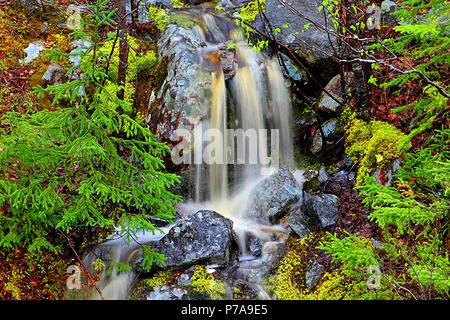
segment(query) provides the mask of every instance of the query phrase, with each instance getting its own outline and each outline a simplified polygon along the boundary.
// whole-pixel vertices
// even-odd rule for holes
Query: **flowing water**
[[[214,135],[203,135],[203,141],[195,142],[195,149],[204,148],[214,151],[208,164],[199,164],[191,166],[195,183],[195,192],[193,199],[179,205],[177,209],[183,216],[204,209],[213,210],[231,219],[239,241],[243,269],[257,267],[261,261],[247,253],[247,243],[248,235],[256,236],[263,243],[269,241],[272,234],[286,232],[281,226],[262,224],[249,219],[245,215],[246,203],[251,196],[251,192],[258,183],[282,164],[287,164],[293,169],[293,149],[291,108],[289,92],[286,86],[277,60],[269,58],[247,46],[239,30],[235,28],[234,21],[225,21],[210,14],[203,14],[193,29],[199,38],[206,42],[207,47],[199,49],[200,58],[217,65],[211,73],[212,93],[209,108],[209,117],[203,121],[203,127],[221,133],[223,140]],[[111,276],[104,274],[98,285],[105,299],[126,299],[130,284],[136,276],[132,272],[118,273],[113,269]],[[164,235],[147,235],[141,234],[129,245],[122,239],[109,240],[102,246],[110,248],[111,259],[127,263],[140,244],[156,240]],[[239,149],[228,135],[230,129],[241,130],[248,141],[247,148]],[[262,288],[262,284],[255,280],[253,285],[259,292],[259,297],[265,299],[269,297]],[[230,39],[235,45],[233,50],[228,50],[229,44]],[[249,160],[254,155],[258,155],[256,163]],[[98,299],[99,295],[95,291],[91,298]],[[224,59],[225,63],[232,63],[224,67],[222,57],[233,59]],[[230,157],[236,164],[229,164]],[[92,261],[93,255],[86,262]]]

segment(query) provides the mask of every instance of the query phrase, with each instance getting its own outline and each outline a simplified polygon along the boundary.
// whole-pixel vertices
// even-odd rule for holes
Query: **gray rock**
[[[27,53],[27,57],[23,61],[24,64],[27,64],[39,57],[40,52],[44,50],[45,49],[45,45],[43,41],[39,40],[31,43],[28,46],[24,51]]]
[[[307,288],[311,291],[316,287],[320,279],[322,271],[323,271],[324,267],[321,265],[315,260],[309,260],[307,266],[307,272],[306,270],[305,280]]]
[[[332,174],[329,178],[326,185],[325,186],[326,192],[329,192],[334,194],[338,194],[348,188],[350,188],[349,183],[350,181],[354,179],[354,173],[350,173],[344,170],[340,171]]]
[[[288,212],[291,205],[298,201],[301,193],[294,177],[287,166],[283,166],[273,174],[262,181],[256,186],[252,193],[245,215],[248,217],[267,222],[269,221],[274,222],[281,218]]]
[[[87,51],[91,46],[91,42],[81,39],[79,39],[75,41],[70,44],[75,48],[70,52],[69,60],[73,65],[74,66],[79,66],[83,53]]]
[[[395,15],[391,14],[398,10],[397,4],[394,2],[390,0],[386,0],[382,2],[381,7],[381,18],[383,25],[390,26],[394,25],[395,24],[397,19]]]
[[[310,234],[311,230],[308,228],[308,222],[309,218],[302,214],[300,208],[295,208],[295,210],[291,210],[289,218],[289,226],[293,232],[299,236],[301,240],[302,239],[306,237]]]
[[[160,241],[150,244],[155,252],[162,254],[166,257],[164,268],[177,267],[187,267],[196,264],[216,264],[223,265],[228,263],[235,253],[236,241],[232,228],[233,224],[232,221],[213,211],[203,210],[180,219]],[[133,263],[135,271],[141,271],[143,256],[141,251]]]
[[[62,78],[64,74],[64,70],[60,65],[56,64],[51,64],[46,71],[43,76],[43,80],[48,82],[55,83],[60,83]]]
[[[317,129],[314,134],[312,140],[312,144],[310,150],[313,154],[317,154],[318,153],[322,150],[323,146],[323,141],[320,130]],[[337,123],[337,119],[332,118],[324,123],[323,122],[322,129],[323,133],[325,137],[326,138],[327,138],[332,134],[333,134],[336,129]]]
[[[324,88],[326,90],[321,93],[318,102],[316,106],[317,110],[327,113],[335,114],[339,111],[340,107],[340,102],[342,103],[343,99],[341,89],[341,79],[340,75],[336,75],[330,80]],[[345,77],[349,85],[346,85],[346,87],[351,87],[353,82],[353,73],[350,72],[345,74]],[[333,97],[333,98],[329,95],[326,91],[330,93]]]
[[[290,60],[286,55],[282,54],[280,54],[281,57],[286,68],[286,70],[281,64],[280,66],[284,76],[287,78],[291,78],[296,81],[300,81],[303,77],[302,73],[301,72]]]
[[[179,276],[177,284],[182,287],[185,286],[190,286],[192,283],[192,278],[189,274],[185,273],[183,273],[183,274]]]
[[[181,300],[186,296],[188,292],[185,290],[181,288],[179,288],[175,286],[156,286],[158,287],[154,287],[154,291],[150,292],[148,296],[147,295],[147,300]]]
[[[253,256],[257,257],[261,256],[262,251],[262,247],[260,239],[256,237],[254,237],[250,239],[249,248],[250,252]]]
[[[307,192],[304,192],[303,203],[301,207],[301,210],[304,215],[309,218],[312,224],[316,227],[320,229],[325,228],[334,224],[335,224],[339,217],[340,202],[338,197],[332,194],[312,195]]]
[[[394,180],[394,176],[399,173],[398,172],[399,167],[400,169],[401,160],[402,159],[398,158],[391,163],[390,168],[391,169],[386,170],[383,172],[386,179],[384,185],[388,186],[388,187],[392,186]],[[372,176],[376,179],[377,183],[382,184],[382,182],[380,178],[381,169],[377,168],[372,174]]]
[[[43,26],[42,27],[40,32],[44,34],[48,34],[48,22],[44,22]]]
[[[329,178],[328,174],[325,168],[323,168],[319,170],[319,174],[318,179],[320,183],[322,183],[326,182]]]
[[[160,59],[168,57],[168,73],[160,91],[158,93],[158,98],[162,98],[167,109],[183,112],[185,118],[200,119],[207,115],[207,109],[211,95],[211,77],[209,73],[201,72],[199,55],[197,50],[205,44],[202,42],[192,30],[177,25],[169,24],[163,32],[158,42],[158,47],[161,54]]]
[[[21,2],[24,8],[29,12],[34,14],[41,10],[42,6],[44,5],[44,1],[40,0],[21,0]]]
[[[333,36],[328,37],[327,33],[311,24],[305,31],[304,26],[311,22],[295,14],[290,10],[284,6],[277,0],[266,0],[265,7],[265,14],[270,22],[273,29],[279,28],[280,32],[276,35],[277,40],[298,52],[299,56],[318,74],[320,79],[325,80],[329,80],[332,75],[336,73],[337,65],[335,61],[331,58],[333,51],[330,41],[336,46],[336,41]],[[320,24],[324,25],[324,15],[317,8],[322,5],[321,1],[311,0],[291,0],[286,2],[306,17]],[[264,30],[264,21],[262,16],[258,14],[253,25],[260,30]],[[331,29],[333,24],[329,22],[328,25]],[[282,28],[287,24],[289,28]],[[296,32],[298,32],[297,36],[292,35]]]

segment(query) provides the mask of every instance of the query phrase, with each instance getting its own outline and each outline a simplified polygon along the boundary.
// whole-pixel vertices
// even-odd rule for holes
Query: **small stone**
[[[60,83],[62,77],[64,73],[64,70],[60,65],[56,64],[51,64],[46,71],[43,76],[43,80],[49,82],[56,83]]]
[[[254,237],[252,238],[251,238],[249,246],[250,251],[253,256],[258,257],[260,256],[262,252],[262,248],[260,239],[255,237]]]
[[[37,41],[30,43],[26,49],[23,50],[27,53],[27,56],[23,62],[23,63],[27,64],[39,57],[40,52],[45,49],[45,47],[44,42],[39,40],[40,41]]]
[[[312,291],[317,285],[320,279],[324,267],[321,265],[315,260],[310,260],[307,265],[307,270],[305,278],[306,285],[309,290]]]
[[[40,31],[40,32],[44,34],[48,34],[48,24],[49,23],[45,22],[42,27]]]

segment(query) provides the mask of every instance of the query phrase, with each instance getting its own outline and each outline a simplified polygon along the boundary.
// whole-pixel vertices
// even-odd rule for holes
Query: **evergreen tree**
[[[8,112],[1,121],[9,126],[0,137],[0,207],[6,208],[5,213],[0,216],[0,247],[7,249],[14,247],[27,247],[31,251],[39,251],[44,248],[57,252],[61,249],[47,237],[54,228],[67,232],[76,230],[81,232],[92,225],[107,228],[118,227],[129,241],[138,229],[150,232],[157,230],[151,219],[156,217],[170,221],[174,215],[174,204],[179,198],[167,190],[179,180],[176,175],[164,172],[164,165],[161,159],[170,149],[164,144],[157,142],[154,135],[146,128],[121,110],[131,110],[126,101],[117,98],[116,92],[110,92],[106,86],[108,64],[99,65],[98,61],[107,61],[111,55],[99,49],[106,42],[112,40],[113,35],[102,38],[101,29],[105,24],[115,25],[112,17],[116,10],[108,11],[106,7],[108,2],[97,0],[97,4],[88,6],[90,13],[83,16],[81,22],[82,28],[71,33],[74,40],[81,39],[91,44],[85,50],[74,53],[63,53],[57,50],[51,50],[48,56],[54,63],[68,55],[81,55],[84,63],[90,63],[90,68],[84,68],[83,79],[43,88],[38,86],[35,92],[39,96],[46,94],[53,95],[53,110],[44,110],[34,113],[21,114],[16,112]],[[161,262],[164,258],[146,247],[144,251],[147,255],[144,268],[148,268],[155,259]]]

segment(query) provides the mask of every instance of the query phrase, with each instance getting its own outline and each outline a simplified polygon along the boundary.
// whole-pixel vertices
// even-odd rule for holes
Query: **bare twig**
[[[70,239],[65,232],[60,229],[49,215],[47,215],[48,218],[53,225],[55,229],[56,230],[67,240],[69,245],[71,249],[74,253],[77,259],[82,266],[86,273],[86,274],[93,285],[99,294],[101,300],[104,300],[103,296],[101,291],[96,284],[89,270],[82,260],[79,256]]]

